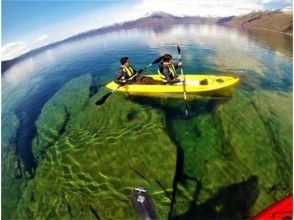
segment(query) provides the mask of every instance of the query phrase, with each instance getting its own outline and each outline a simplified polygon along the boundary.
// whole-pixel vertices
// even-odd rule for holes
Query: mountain
[[[13,65],[29,56],[37,54],[47,49],[55,47],[65,43],[69,43],[83,38],[95,35],[119,30],[137,28],[153,28],[156,32],[157,28],[166,28],[171,25],[180,24],[211,24],[224,25],[233,27],[252,28],[264,29],[292,34],[292,20],[293,18],[292,13],[286,12],[282,10],[278,10],[274,11],[259,11],[240,16],[234,16],[218,18],[194,16],[189,16],[179,17],[160,11],[146,14],[146,16],[135,20],[116,24],[95,29],[72,36],[68,38],[30,51],[13,59],[4,61],[1,62],[2,73]]]
[[[254,28],[255,29],[263,29],[291,34],[292,36],[293,28],[292,23],[293,19],[293,15],[287,11],[280,10],[276,10],[274,11],[258,11],[250,13],[245,15],[239,16],[233,16],[225,18],[221,18],[217,23],[218,24],[225,25],[233,27]]]
[[[210,23],[214,23],[218,20],[217,19],[197,16],[187,16],[181,17],[175,16],[164,12],[158,11],[160,12],[154,12],[150,14],[149,14],[145,17],[140,18],[136,20],[123,23],[124,28],[133,28],[148,27],[165,26],[179,24],[197,24]]]

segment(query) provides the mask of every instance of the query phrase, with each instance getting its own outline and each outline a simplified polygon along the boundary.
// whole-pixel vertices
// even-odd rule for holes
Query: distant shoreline
[[[249,29],[260,30],[264,31],[268,31],[276,33],[283,34],[293,37],[293,33],[288,33],[275,30],[268,29],[264,28],[260,28],[248,27],[244,27],[242,28]]]
[[[264,31],[267,31],[275,33],[282,34],[286,35],[290,37],[293,37],[293,33],[288,33],[280,31],[263,28],[255,27],[242,27],[238,26],[240,27],[236,26],[224,25],[222,25],[230,28],[234,28],[246,30]]]
[[[26,57],[38,54],[48,49],[56,47],[60,45],[96,35],[103,34],[115,31],[137,28],[148,27],[150,28],[158,26],[166,26],[182,24],[202,24],[226,26],[228,27],[242,29],[250,29],[268,31],[287,35],[293,37],[292,20],[292,14],[283,13],[280,9],[275,11],[270,11],[263,12],[259,11],[240,16],[234,16],[219,18],[197,17],[178,17],[162,12],[156,12],[147,17],[143,17],[135,20],[109,26],[97,28],[86,32],[80,33],[62,40],[32,50],[9,60],[1,61],[1,66],[2,74],[12,66],[17,63],[25,59]],[[285,31],[281,31],[273,28],[280,28],[280,22],[283,26]],[[269,28],[264,28],[260,25],[267,26]],[[269,20],[273,20],[270,23]]]

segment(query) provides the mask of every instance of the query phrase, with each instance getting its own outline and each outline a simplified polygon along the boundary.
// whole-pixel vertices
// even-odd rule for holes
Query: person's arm
[[[124,71],[123,73],[122,69],[119,69],[116,74],[116,80],[120,80],[124,75]]]
[[[117,83],[121,81],[123,79],[125,79],[125,75],[126,73],[120,68],[117,72],[116,74],[115,81]]]

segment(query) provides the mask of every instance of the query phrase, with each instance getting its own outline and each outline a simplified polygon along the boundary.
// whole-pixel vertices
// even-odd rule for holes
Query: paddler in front
[[[164,82],[166,82],[171,85],[172,84],[180,82],[180,80],[177,75],[176,70],[177,69],[180,67],[182,67],[182,62],[177,63],[179,64],[174,65],[172,56],[169,54],[165,54],[162,59],[162,62],[159,63],[159,67],[158,72],[161,78]]]
[[[151,77],[144,76],[140,75],[143,71],[143,69],[139,69],[137,72],[129,63],[129,58],[127,57],[122,57],[120,61],[121,65],[119,69],[116,74],[115,83],[122,85],[127,84],[161,84],[161,81],[153,80],[153,78]]]
[[[129,58],[127,57],[123,57],[120,59],[121,65],[119,69],[116,74],[116,77],[115,82],[119,84],[124,84],[128,83],[135,82],[138,75],[137,71],[131,66],[130,66],[129,62]]]

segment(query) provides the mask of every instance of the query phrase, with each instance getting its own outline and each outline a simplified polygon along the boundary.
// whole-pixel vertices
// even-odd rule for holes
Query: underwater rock
[[[292,151],[292,128],[290,118],[292,118],[291,113],[292,98],[290,93],[286,93],[273,91],[259,90],[254,92],[248,98],[239,94],[227,105],[220,106],[217,112],[221,118],[225,136],[230,143],[234,155],[234,159],[239,162],[239,167],[245,168],[248,174],[257,176],[259,181],[260,193],[254,206],[251,210],[251,214],[255,214],[277,200],[291,193],[292,191],[292,157],[290,156]],[[238,111],[237,107],[243,111]]]
[[[275,200],[278,200],[292,189],[292,173],[293,175],[292,166],[293,162],[292,153],[293,140],[292,135],[292,123],[293,119],[292,110],[292,92],[286,92],[276,91],[268,92],[262,89],[262,91],[254,93],[252,97],[252,104],[258,113],[266,128],[268,135],[271,139],[271,143],[273,147],[275,160],[277,164],[278,168],[278,172],[276,174],[276,183],[270,189],[270,191]]]
[[[232,99],[219,105],[212,109],[207,108],[207,113],[198,114],[191,118],[188,123],[183,120],[175,120],[170,126],[170,133],[175,135],[175,143],[182,149],[183,159],[183,168],[178,180],[176,191],[176,201],[173,208],[172,217],[178,219],[194,216],[203,216],[198,219],[243,219],[252,216],[274,202],[292,192],[292,183],[291,179],[292,167],[292,141],[291,108],[291,93],[260,90],[248,95],[241,91],[237,91]],[[231,213],[232,209],[238,210]],[[181,130],[178,134],[175,130]]]
[[[2,163],[1,168],[1,173],[2,177],[1,179],[2,195],[1,211],[2,209],[1,215],[1,219],[13,219],[13,215],[15,214],[15,212],[11,210],[15,210],[21,196],[21,193],[25,186],[26,182],[27,181],[23,178],[16,178],[14,175],[15,168],[14,166],[17,159],[13,150],[6,148],[2,148],[1,151],[1,159]],[[18,171],[21,172],[16,174],[22,175],[23,167],[22,165]]]
[[[15,114],[11,113],[2,113],[2,122],[1,145],[1,173],[2,199],[1,208],[2,212],[1,215],[2,219],[11,219],[13,214],[12,210],[16,208],[18,201],[21,195],[21,190],[24,186],[26,181],[19,177],[23,177],[23,167],[20,160],[16,154],[16,140],[19,122]]]
[[[165,132],[164,116],[160,111],[149,107],[135,104],[122,95],[116,94],[111,95],[103,105],[99,107],[95,106],[95,101],[102,96],[101,91],[89,99],[89,75],[74,80],[65,85],[44,107],[37,123],[39,141],[35,142],[35,152],[42,150],[42,146],[50,146],[44,155],[44,159],[39,162],[35,178],[29,182],[21,198],[15,217],[26,219],[66,218],[89,219],[98,217],[102,219],[138,219],[137,214],[132,206],[130,195],[135,186],[144,186],[152,197],[158,215],[162,220],[167,218],[171,202],[170,195],[175,170],[176,158],[176,148]],[[70,115],[63,133],[58,135],[58,130],[62,129],[65,119],[65,105]]]
[[[70,117],[75,115],[81,111],[85,106],[89,99],[89,90],[88,88],[92,81],[90,74],[74,79],[69,82],[64,86],[45,104],[39,117],[36,124],[38,135],[33,141],[33,153],[38,159],[42,159],[48,148],[54,145],[59,138],[63,133],[68,122]]]
[[[222,188],[243,181],[246,177],[243,172],[243,169],[239,167],[238,163],[234,163],[227,155],[231,153],[226,147],[226,143],[223,143],[222,138],[222,133],[219,131],[212,114],[204,113],[193,117],[190,121],[189,125],[184,121],[179,120],[174,122],[175,123],[172,127],[179,129],[183,132],[176,134],[176,143],[178,143],[178,147],[182,149],[183,155],[183,167],[178,182],[176,190],[176,200],[172,212],[172,217],[177,218],[180,216],[184,217],[185,216],[201,204],[203,204],[208,200]],[[209,216],[204,217],[198,219],[209,219]]]

